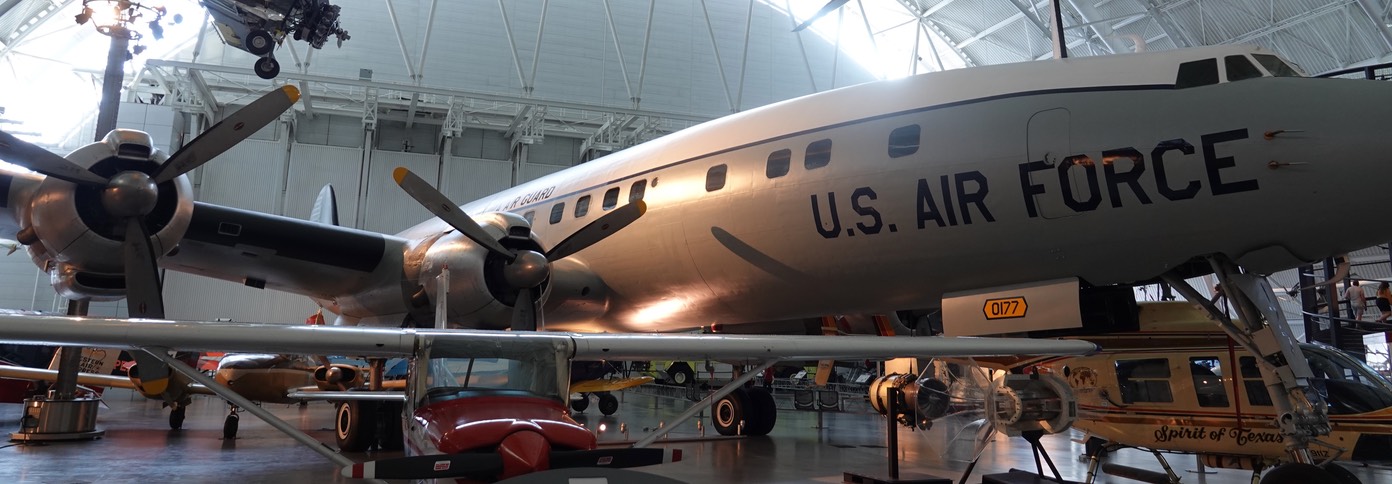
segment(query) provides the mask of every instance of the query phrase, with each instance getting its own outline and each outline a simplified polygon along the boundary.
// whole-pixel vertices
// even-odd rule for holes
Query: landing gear
[[[336,442],[342,452],[361,452],[367,450],[376,441],[378,412],[376,407],[378,402],[366,401],[346,401],[338,404],[336,409],[335,430]]]
[[[583,413],[588,407],[590,402],[588,395],[589,394],[581,393],[579,399],[572,399],[570,402],[570,406],[572,410],[578,413]]]
[[[404,449],[404,443],[402,423],[403,419],[401,415],[403,404],[398,402],[381,402],[378,406],[377,417],[379,426],[377,430],[377,442],[380,449],[386,451],[398,451]]]
[[[271,53],[275,46],[275,42],[274,38],[270,32],[263,30],[253,30],[248,35],[244,42],[247,51],[254,55],[260,56],[264,56]]]
[[[722,435],[729,435],[761,436],[766,435],[775,427],[777,412],[773,398],[764,388],[738,388],[715,403],[712,416],[716,430]]]
[[[1287,445],[1287,450],[1294,461],[1318,468],[1312,465],[1315,461],[1307,448],[1317,437],[1330,432],[1326,401],[1312,386],[1313,374],[1297,340],[1293,336],[1269,282],[1263,277],[1245,271],[1224,255],[1212,255],[1207,259],[1225,294],[1239,315],[1233,320],[1175,273],[1168,273],[1161,277],[1190,301],[1202,306],[1226,333],[1236,342],[1256,355],[1263,379],[1277,411],[1275,422]],[[1305,472],[1293,470],[1284,472]]]
[[[608,392],[601,393],[597,393],[596,395],[598,399],[598,408],[604,416],[608,416],[613,415],[617,411],[619,404],[618,398]]]
[[[239,426],[239,416],[237,406],[232,406],[229,414],[224,421],[223,434],[224,440],[232,440],[236,439]]]
[[[186,404],[175,404],[172,408],[169,417],[169,425],[172,430],[180,430],[185,420],[186,414]]]
[[[267,57],[263,57],[254,63],[254,72],[262,79],[273,79],[280,73],[280,65],[274,58],[269,56]]]
[[[1260,484],[1347,484],[1348,481],[1339,478],[1324,468],[1312,464],[1302,463],[1288,463],[1279,466],[1266,473],[1261,479]],[[1357,478],[1350,474],[1347,476],[1357,482]],[[1340,468],[1345,473],[1349,472],[1344,469]]]
[[[695,373],[691,367],[686,362],[678,362],[670,365],[667,371],[668,379],[672,384],[680,386],[686,386],[695,380]]]

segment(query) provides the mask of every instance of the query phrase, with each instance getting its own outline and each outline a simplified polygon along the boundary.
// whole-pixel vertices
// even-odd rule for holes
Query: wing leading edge
[[[138,320],[0,314],[0,340],[28,344],[74,345],[134,349],[153,347],[206,351],[261,352],[312,354],[346,354],[360,356],[411,356],[426,346],[450,346],[481,358],[516,353],[524,347],[549,348],[567,352],[573,360],[709,359],[762,361],[780,359],[873,359],[912,357],[1027,355],[1073,355],[1094,353],[1099,347],[1086,341],[1041,339],[848,336],[832,338],[821,336],[695,335],[652,334],[597,334],[468,330],[425,330],[188,321]]]

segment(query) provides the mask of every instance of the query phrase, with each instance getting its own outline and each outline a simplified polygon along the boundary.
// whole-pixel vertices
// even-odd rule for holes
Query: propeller
[[[468,453],[427,455],[384,459],[343,467],[340,472],[343,477],[363,479],[434,479],[496,476],[504,471],[504,459],[499,453]],[[561,451],[550,451],[548,457],[549,469],[589,467],[627,468],[681,461],[681,449],[639,448],[616,448],[608,449]]]
[[[287,85],[270,92],[216,124],[180,149],[152,173],[131,169],[121,171],[108,178],[104,178],[69,160],[0,130],[0,158],[48,176],[81,185],[101,187],[100,201],[107,213],[125,225],[122,248],[130,318],[162,319],[165,315],[156,260],[158,255],[150,241],[150,233],[143,219],[157,206],[159,186],[202,165],[248,137],[277,118],[298,100],[299,90],[293,86]],[[144,352],[135,352],[142,391],[149,394],[163,393],[168,384],[169,370],[165,364]]]
[[[639,200],[613,210],[575,232],[543,254],[527,249],[514,250],[504,246],[486,232],[482,227],[445,196],[428,183],[404,167],[397,167],[392,175],[402,189],[434,214],[465,236],[507,262],[503,272],[505,282],[517,293],[512,321],[513,330],[537,330],[543,316],[537,311],[536,301],[539,296],[537,288],[550,276],[550,263],[570,256],[610,236],[635,221],[646,212],[646,203]]]

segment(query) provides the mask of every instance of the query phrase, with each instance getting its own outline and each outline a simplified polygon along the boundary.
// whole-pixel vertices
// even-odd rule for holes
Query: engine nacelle
[[[37,187],[27,219],[38,242],[29,246],[31,258],[42,268],[49,269],[54,286],[67,297],[119,298],[124,292],[122,244],[126,229],[125,221],[109,214],[102,202],[103,187],[76,184],[49,176]],[[68,155],[67,159],[104,178],[126,170],[138,170],[153,174],[166,159],[166,155],[154,147],[150,135],[139,131],[119,129],[111,132],[100,142],[82,147]],[[188,228],[193,208],[191,184],[183,175],[158,186],[158,197],[154,209],[143,218],[151,237],[151,245],[157,256],[167,253],[181,240]],[[118,280],[114,282],[108,280],[113,274]],[[48,268],[50,260],[57,263]]]
[[[364,374],[359,367],[350,365],[335,364],[327,366],[321,366],[315,369],[313,375],[316,385],[320,390],[329,391],[358,387],[364,384]]]
[[[873,380],[870,386],[869,398],[873,409],[883,415],[889,416],[903,425],[923,429],[930,428],[932,421],[946,414],[950,401],[947,384],[930,376],[917,381],[913,375],[895,373],[882,376]],[[890,415],[892,401],[895,407],[894,415]]]
[[[420,253],[407,255],[407,275],[414,273],[425,298],[432,302],[438,301],[441,285],[440,273],[448,272],[448,295],[446,320],[455,326],[485,329],[502,329],[510,327],[516,295],[504,279],[503,268],[507,262],[504,257],[490,252],[459,233],[452,231],[413,251]],[[510,249],[524,249],[543,252],[526,220],[517,214],[493,211],[473,218],[491,236]],[[549,279],[536,289],[539,295],[538,301],[544,301],[549,289]]]
[[[1010,436],[1020,435],[1024,431],[1041,430],[1050,434],[1062,432],[1070,428],[1077,416],[1077,403],[1066,380],[1052,374],[1032,374],[1028,375],[1006,375],[994,381],[992,392],[985,402],[988,418],[997,431]]]

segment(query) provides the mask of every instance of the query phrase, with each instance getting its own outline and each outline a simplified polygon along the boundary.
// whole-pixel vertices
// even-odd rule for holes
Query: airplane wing
[[[57,380],[57,370],[14,366],[0,366],[0,378],[24,380],[53,382]],[[82,372],[78,372],[77,384],[93,387],[118,388],[138,390],[134,383],[127,377],[115,375],[105,375]],[[187,386],[188,393],[210,395],[216,395],[212,391],[200,384],[192,383]]]
[[[643,376],[641,377],[636,377],[613,379],[584,380],[572,383],[570,387],[570,393],[586,393],[615,391],[650,383],[655,379],[649,376]]]
[[[366,328],[188,321],[138,320],[0,314],[0,339],[18,343],[128,348],[175,348],[184,350],[265,352],[311,354],[350,354],[362,356],[409,356],[428,345],[438,348],[445,347],[480,357],[502,356],[516,352],[519,346],[549,347],[576,360],[648,360],[669,358],[756,362],[783,359],[879,359],[901,357],[983,356],[1025,354],[1058,355],[1091,354],[1099,349],[1087,341],[1042,339],[846,336],[834,338],[807,336],[632,334],[595,334],[512,331]]]

